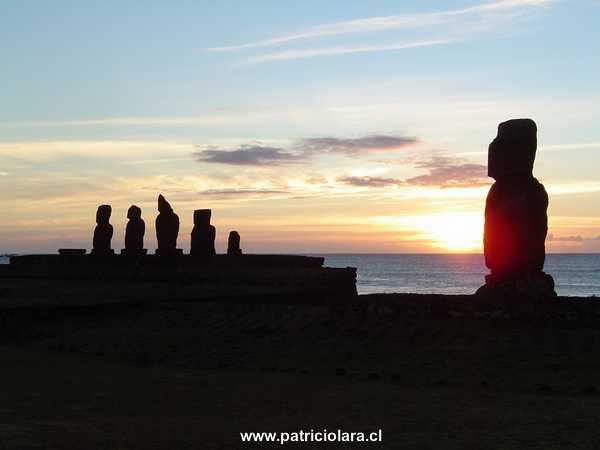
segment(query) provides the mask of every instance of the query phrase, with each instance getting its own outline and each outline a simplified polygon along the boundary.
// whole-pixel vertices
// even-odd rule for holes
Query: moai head
[[[240,245],[240,236],[238,232],[236,231],[232,231],[229,233],[228,242],[228,248],[231,249],[239,249]]]
[[[100,205],[97,210],[96,217],[96,222],[98,225],[103,224],[108,224],[111,215],[112,209],[110,205]]]
[[[141,218],[141,216],[142,210],[138,207],[136,205],[132,205],[128,210],[127,214],[127,218],[130,220],[136,220]]]
[[[488,151],[488,175],[496,180],[530,178],[532,173],[537,146],[537,128],[535,122],[531,119],[513,119],[499,124],[496,138],[490,143]]]
[[[161,213],[169,213],[173,211],[171,206],[167,200],[166,200],[162,194],[160,194],[158,198],[158,211]]]
[[[197,226],[206,226],[210,225],[211,214],[211,210],[209,209],[200,209],[194,211],[194,225]]]

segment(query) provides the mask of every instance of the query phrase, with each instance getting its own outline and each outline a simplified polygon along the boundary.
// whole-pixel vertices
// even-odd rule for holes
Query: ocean
[[[325,265],[331,267],[357,267],[358,271],[357,289],[360,294],[402,292],[452,294],[470,294],[483,284],[486,271],[482,254],[321,254],[325,259]],[[546,257],[545,271],[554,277],[558,294],[565,296],[600,296],[600,254],[551,254]],[[0,264],[8,264],[8,258],[0,256]]]
[[[485,266],[483,254],[325,254],[325,265],[332,267],[357,267],[358,271],[357,289],[360,294],[400,292],[451,294],[471,294],[484,283],[484,277],[488,272]],[[549,254],[546,258],[545,271],[554,277],[557,294],[565,296],[600,296],[600,254]]]

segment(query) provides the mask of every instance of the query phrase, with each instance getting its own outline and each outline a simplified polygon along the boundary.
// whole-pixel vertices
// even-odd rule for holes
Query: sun
[[[411,216],[378,217],[376,221],[384,226],[403,229],[414,233],[410,240],[422,242],[435,249],[451,252],[477,252],[482,250],[484,218],[481,212],[457,212],[451,212],[415,215]]]
[[[464,252],[481,250],[482,246],[483,226],[484,219],[482,213],[462,212],[450,212],[421,216],[417,216],[418,227],[424,238],[430,241],[432,247],[443,249],[453,252]]]

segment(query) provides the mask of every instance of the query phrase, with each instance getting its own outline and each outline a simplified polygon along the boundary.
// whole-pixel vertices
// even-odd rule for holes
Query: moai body
[[[109,223],[112,210],[111,205],[101,205],[97,208],[96,219],[96,225],[93,236],[93,245],[92,254],[97,255],[109,255],[115,253],[111,248],[111,242],[113,234],[113,226]]]
[[[541,297],[555,296],[553,278],[543,272],[545,257],[545,241],[548,229],[547,221],[548,196],[544,187],[532,174],[537,147],[537,127],[532,119],[514,119],[499,124],[496,138],[491,142],[488,152],[488,176],[495,179],[486,199],[484,236],[485,263],[492,273],[486,276],[486,283],[478,293],[487,294],[500,293],[510,295]]]
[[[210,224],[211,214],[211,209],[200,209],[194,211],[194,226],[191,235],[191,245],[190,254],[195,256],[206,257],[214,256],[216,254],[215,249],[215,241],[216,231],[215,227]]]
[[[162,195],[159,195],[158,200],[158,206],[159,214],[156,219],[155,223],[158,248],[157,247],[156,255],[170,255],[183,253],[178,249],[176,248],[180,222],[179,221],[179,217],[173,211],[171,206]]]
[[[143,246],[145,231],[145,223],[141,216],[142,210],[134,204],[128,209],[127,216],[129,220],[126,226],[125,239],[125,249],[122,253],[129,255],[138,255],[145,254],[146,251]]]
[[[242,251],[240,247],[240,234],[236,231],[230,231],[228,239],[228,244],[227,255],[232,256],[237,256],[242,255]]]

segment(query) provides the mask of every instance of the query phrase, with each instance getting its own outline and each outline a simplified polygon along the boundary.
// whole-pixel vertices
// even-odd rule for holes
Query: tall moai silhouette
[[[200,209],[194,211],[194,226],[191,235],[191,245],[190,254],[195,256],[208,257],[215,255],[215,241],[216,231],[215,227],[210,224],[211,214],[211,209]]]
[[[484,248],[485,262],[491,273],[486,276],[486,283],[477,293],[485,295],[497,295],[536,298],[555,297],[554,282],[551,276],[543,272],[545,257],[545,241],[548,229],[547,211],[549,200],[544,187],[532,174],[537,148],[537,126],[532,119],[513,119],[499,124],[497,135],[488,148],[488,176],[496,179],[486,198],[484,236]]]
[[[128,255],[139,255],[145,253],[143,246],[145,231],[145,223],[141,216],[142,210],[134,204],[128,210],[127,214],[128,222],[126,226],[125,239],[125,249],[124,253]]]
[[[240,247],[240,234],[236,231],[232,231],[229,233],[228,242],[227,255],[232,256],[237,256],[242,255],[242,251]]]
[[[93,239],[93,245],[92,254],[97,255],[108,255],[114,253],[111,247],[111,242],[113,234],[113,227],[109,222],[111,217],[112,209],[110,205],[101,205],[97,208],[96,217],[96,222],[97,224],[94,230]]]
[[[156,233],[158,247],[156,253],[165,255],[170,254],[179,253],[176,247],[179,230],[179,217],[173,211],[172,207],[162,194],[158,198],[158,209],[159,213],[155,221]]]

